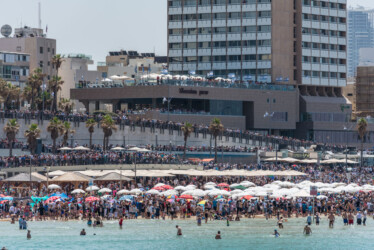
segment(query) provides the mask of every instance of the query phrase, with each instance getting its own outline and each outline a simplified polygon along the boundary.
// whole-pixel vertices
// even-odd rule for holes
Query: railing
[[[255,90],[261,90],[284,91],[295,91],[294,86],[290,85],[283,85],[267,84],[263,83],[259,84],[252,82],[233,82],[233,83],[221,81],[203,81],[183,80],[165,79],[160,80],[143,80],[138,83],[131,83],[124,86],[156,86],[163,85],[189,87],[201,87],[224,88],[235,88]],[[77,83],[75,87],[79,89],[86,88],[120,88],[124,87],[123,83],[114,82],[106,83],[95,83],[87,82],[85,83]]]

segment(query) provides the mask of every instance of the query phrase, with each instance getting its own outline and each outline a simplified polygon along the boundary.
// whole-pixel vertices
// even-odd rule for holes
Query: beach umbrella
[[[13,199],[13,197],[9,196],[2,196],[4,197],[0,197],[0,201],[12,201]]]
[[[205,205],[207,201],[205,200],[203,200],[199,202],[198,205]]]
[[[86,192],[84,190],[80,189],[76,189],[71,192],[73,194],[85,194]]]
[[[171,190],[174,189],[172,186],[168,185],[163,185],[162,187],[167,190]]]
[[[185,187],[183,186],[178,186],[173,189],[179,191],[184,191],[185,189]]]
[[[146,194],[156,195],[160,195],[160,192],[154,189],[152,189],[148,191],[147,190]]]
[[[55,184],[52,184],[48,186],[48,189],[61,189],[61,187],[60,186]]]
[[[246,195],[240,198],[242,199],[251,200],[253,197],[254,196]]]
[[[97,197],[92,196],[88,197],[84,200],[87,202],[92,202],[101,200]]]
[[[85,151],[89,151],[90,149],[86,147],[80,146],[76,147],[75,146],[74,150]]]
[[[318,194],[317,199],[328,199],[328,197],[324,195],[319,195]]]
[[[100,193],[110,193],[113,191],[111,189],[107,188],[103,188],[97,191]]]
[[[253,182],[247,181],[243,181],[239,184],[245,187],[252,187],[256,186]]]
[[[205,185],[209,185],[216,186],[216,183],[212,182],[207,182],[209,183],[205,183]]]
[[[69,151],[73,149],[69,147],[61,147],[63,148],[59,148],[58,150],[63,151]]]
[[[86,190],[88,192],[92,191],[96,191],[99,190],[99,187],[95,186],[89,186],[91,187],[87,187]]]
[[[109,195],[105,195],[100,198],[103,200],[107,200],[111,198],[113,196]]]
[[[216,186],[220,187],[228,187],[230,186],[226,183],[221,183]]]
[[[125,195],[123,196],[118,200],[123,201],[125,200],[126,201],[132,201],[133,200],[133,196],[131,195]]]
[[[115,194],[119,195],[126,194],[130,192],[131,191],[123,189],[119,191]]]
[[[139,194],[143,193],[143,191],[139,189],[133,189],[128,193],[133,194]]]
[[[115,151],[122,151],[126,149],[122,147],[121,147],[115,147],[110,150]]]
[[[55,196],[48,198],[45,202],[45,203],[49,203],[54,202],[61,201],[61,197]]]
[[[239,185],[237,186],[232,187],[232,189],[237,189],[244,190],[247,188],[242,185]]]
[[[182,195],[178,198],[183,199],[193,199],[193,196],[189,195]]]
[[[171,196],[172,195],[173,196],[178,195],[178,192],[175,190],[168,190],[163,192],[159,195],[166,196]]]
[[[205,192],[203,190],[199,189],[197,189],[189,191],[191,192],[190,195],[195,196],[200,196],[198,197],[205,196]],[[189,192],[188,190],[187,192]]]
[[[156,187],[152,188],[152,190],[162,191],[166,190],[161,186]]]
[[[159,183],[154,186],[155,187],[161,187],[165,185],[164,183]]]

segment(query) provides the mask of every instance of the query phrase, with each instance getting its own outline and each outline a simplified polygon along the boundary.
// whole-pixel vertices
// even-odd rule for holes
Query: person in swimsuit
[[[350,214],[349,212],[348,219],[348,225],[353,225],[354,223],[354,217],[351,212]]]
[[[27,238],[28,240],[31,239],[31,231],[29,229],[27,233]]]
[[[275,229],[274,230],[274,234],[273,234],[276,238],[280,236],[279,232]]]
[[[181,236],[182,234],[182,229],[177,225],[176,224],[177,232],[177,236]]]
[[[119,221],[120,230],[121,228],[122,230],[123,222],[123,217],[121,217]]]
[[[306,235],[310,235],[312,232],[312,231],[308,224],[306,224],[304,228],[304,232],[302,232]]]
[[[81,236],[85,236],[86,234],[86,233],[85,229],[82,229],[82,231],[80,233]]]
[[[221,239],[221,235],[220,231],[218,231],[215,237],[215,239]]]
[[[279,221],[278,219],[278,225],[280,229],[283,229],[283,217],[280,217]]]
[[[334,224],[335,217],[332,212],[331,212],[329,216],[328,215],[329,223],[329,228],[333,228]]]
[[[344,225],[348,225],[348,217],[346,212],[345,211],[342,215]]]

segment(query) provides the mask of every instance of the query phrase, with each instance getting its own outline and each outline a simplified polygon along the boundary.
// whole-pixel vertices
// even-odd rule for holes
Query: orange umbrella
[[[249,200],[253,198],[253,196],[247,195],[244,196],[240,199],[244,199]]]

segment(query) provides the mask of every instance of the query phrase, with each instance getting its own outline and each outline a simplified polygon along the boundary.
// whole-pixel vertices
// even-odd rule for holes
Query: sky
[[[81,53],[93,56],[95,63],[99,61],[105,61],[105,57],[109,51],[123,50],[136,50],[139,52],[156,52],[157,55],[167,55],[167,0],[10,0],[0,0],[1,11],[0,20],[0,26],[7,24],[11,25],[13,28],[22,26],[38,27],[38,2],[41,2],[42,8],[42,28],[45,30],[48,25],[48,37],[57,39],[57,53],[61,54],[76,53]],[[374,0],[348,0],[348,4],[353,6],[360,5],[370,8],[374,8]]]

